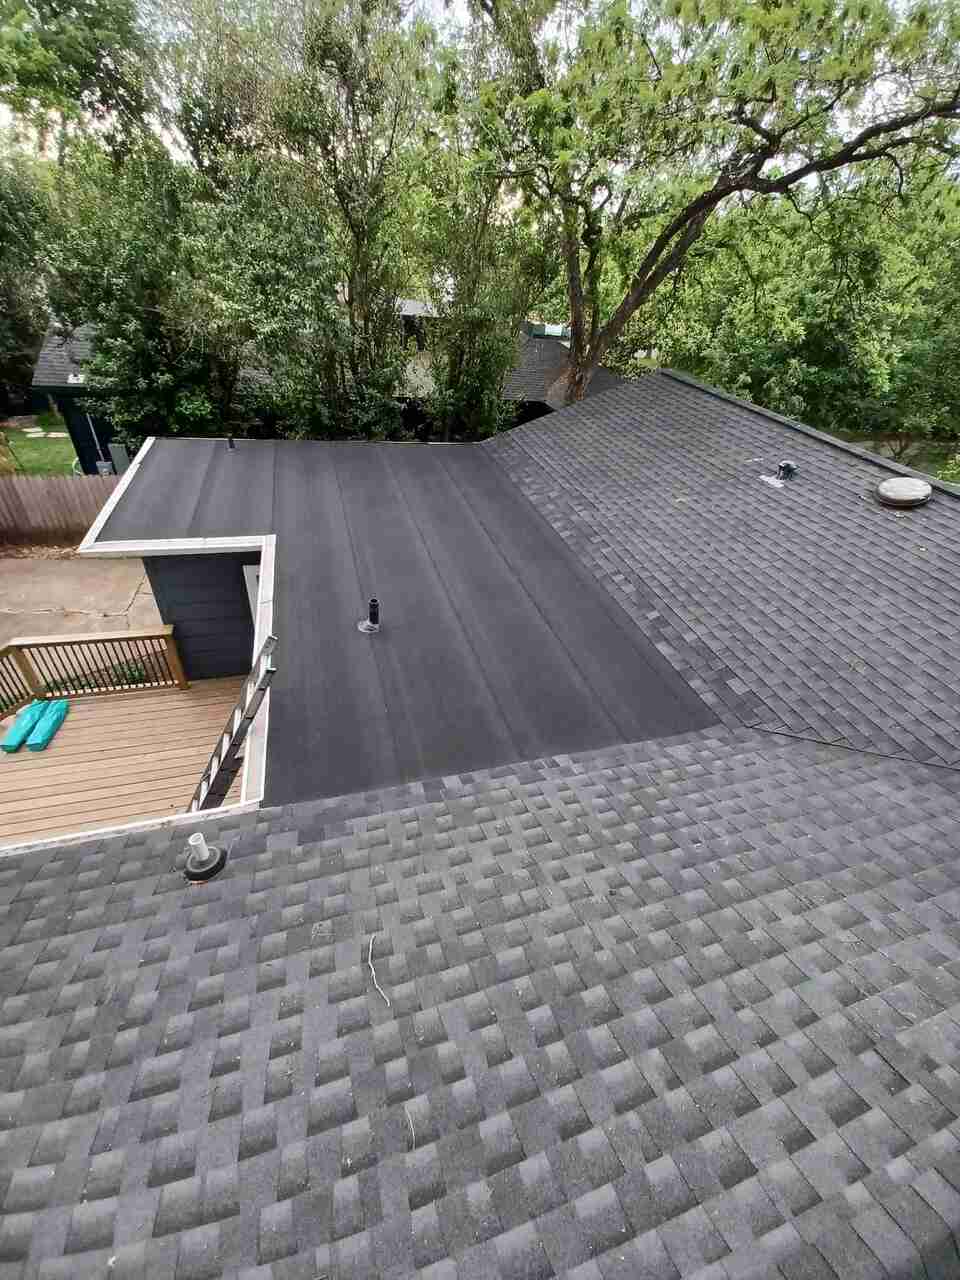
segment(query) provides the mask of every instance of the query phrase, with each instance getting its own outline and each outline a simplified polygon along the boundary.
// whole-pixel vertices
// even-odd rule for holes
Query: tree
[[[143,141],[118,168],[91,143],[80,149],[71,165],[51,287],[54,308],[67,330],[92,320],[97,328],[87,384],[99,407],[128,437],[154,433],[218,434],[253,432],[277,398],[276,366],[310,334],[314,340],[335,327],[333,275],[315,202],[304,198],[295,169],[270,158],[225,157],[218,171],[230,179],[222,184],[171,158],[159,142]]]
[[[50,225],[51,205],[41,166],[14,152],[2,152],[0,156],[0,410],[5,408],[11,394],[20,394],[30,385],[32,366],[46,326],[47,319],[43,272],[43,256]]]
[[[624,0],[586,0],[574,9],[555,0],[474,0],[479,29],[490,42],[494,71],[476,106],[488,167],[513,181],[535,210],[555,210],[562,219],[564,263],[572,338],[566,393],[570,400],[581,398],[595,368],[661,286],[678,272],[719,211],[740,195],[752,199],[794,193],[824,174],[883,164],[902,175],[921,154],[953,155],[960,110],[960,15],[950,0],[904,6],[888,0],[651,0],[636,8]],[[621,274],[619,301],[610,309],[603,305],[601,283],[611,263]]]
[[[283,51],[277,40],[285,5],[257,1],[245,6],[220,0],[153,0],[156,7],[151,18],[157,77],[164,105],[163,123],[196,169],[221,186],[227,177],[221,171],[225,159],[269,151],[265,128],[271,100],[271,84],[283,65]]]
[[[655,348],[658,360],[832,433],[867,436],[873,446],[904,462],[960,438],[960,377],[955,354],[960,342],[960,210],[956,186],[918,173],[901,198],[884,181],[847,182],[832,192],[812,191],[801,205],[784,200],[738,205],[719,216],[691,254],[676,289],[661,292],[625,331],[614,353],[619,367],[637,373],[647,364],[646,353]]]
[[[445,68],[419,166],[423,184],[415,227],[416,253],[423,264],[421,276],[436,315],[426,328],[431,389],[426,401],[432,427],[443,439],[482,439],[512,422],[513,410],[501,396],[502,383],[515,358],[521,323],[543,294],[555,271],[554,242],[516,200],[509,200],[503,180],[478,166],[463,116],[457,109],[458,87],[471,70],[455,55]]]
[[[146,44],[134,0],[24,0],[0,0],[0,100],[16,113],[41,122],[53,111],[61,120],[91,118],[123,137],[142,124],[148,105],[145,64]]]
[[[429,31],[418,26],[405,27],[401,8],[391,0],[328,0],[313,10],[306,28],[302,65],[290,71],[278,90],[273,119],[277,145],[297,159],[318,198],[323,199],[333,253],[339,269],[341,295],[350,341],[333,354],[327,366],[329,399],[360,434],[389,433],[400,425],[395,399],[405,362],[396,302],[410,275],[405,251],[412,212],[411,195],[415,134],[422,105],[420,86]]]

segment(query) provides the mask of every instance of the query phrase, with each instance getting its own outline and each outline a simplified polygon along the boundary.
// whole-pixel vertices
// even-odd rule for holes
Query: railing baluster
[[[52,692],[55,697],[57,686],[65,680],[65,670],[61,669],[49,651],[44,647],[40,652],[44,665],[46,669],[49,683],[53,683],[54,687]]]
[[[92,645],[83,644],[69,646],[67,652],[72,665],[77,688],[102,691],[106,683],[101,668],[102,660],[100,656],[102,650],[100,644]]]
[[[142,667],[137,651],[132,641],[122,640],[116,643],[119,654],[117,682],[124,687],[130,687],[147,682],[145,670],[143,679],[138,679],[137,673]]]
[[[37,697],[41,698],[45,696],[46,686],[48,682],[48,676],[40,652],[35,649],[30,651],[29,655],[33,668],[37,675]]]
[[[156,666],[163,674],[165,684],[172,685],[177,684],[174,677],[168,658],[166,658],[166,648],[161,649],[158,645],[157,648],[152,649]]]
[[[155,674],[155,678],[162,684],[174,684],[173,677],[166,659],[166,653],[152,642],[143,642],[149,653],[149,658],[151,669]]]
[[[111,660],[110,673],[110,682],[114,687],[126,688],[136,683],[132,676],[132,667],[130,654],[131,646],[124,640],[110,641]]]
[[[70,657],[74,667],[74,676],[78,688],[93,692],[103,692],[109,688],[111,682],[104,664],[108,661],[105,643],[100,642],[71,646]]]
[[[98,691],[113,691],[124,686],[122,671],[123,654],[118,645],[112,640],[104,640],[85,648],[85,664],[93,672]]]
[[[165,625],[160,628],[79,636],[15,639],[0,648],[0,713],[5,715],[32,699],[109,693],[128,689],[189,687],[176,646],[172,626]]]
[[[139,685],[152,686],[159,683],[155,673],[149,662],[148,647],[144,642],[134,637],[124,643],[131,654],[133,682]]]
[[[98,692],[106,691],[112,684],[108,671],[104,667],[105,658],[103,645],[99,643],[71,646],[70,655],[74,664],[78,685],[83,688],[90,688]]]
[[[79,691],[84,691],[92,687],[99,688],[100,684],[99,674],[96,670],[97,655],[97,647],[82,645],[68,645],[63,652],[69,669],[74,688]],[[87,657],[88,653],[92,654],[92,664]]]
[[[54,682],[59,685],[62,693],[71,692],[70,684],[71,684],[68,668],[65,664],[65,656],[66,650],[55,649],[49,649],[45,647],[42,651],[43,659],[54,674]]]
[[[12,662],[8,664],[6,660],[0,667],[0,704],[6,709],[29,697],[29,693],[19,672]]]
[[[21,673],[12,660],[5,660],[0,669],[0,678],[7,693],[21,696],[28,691]]]
[[[146,644],[134,638],[124,643],[131,653],[131,674],[136,677],[135,683],[152,686],[158,683],[157,676],[150,663]]]

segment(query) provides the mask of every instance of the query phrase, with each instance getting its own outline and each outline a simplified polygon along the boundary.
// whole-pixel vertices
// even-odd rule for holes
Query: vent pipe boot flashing
[[[223,869],[226,862],[226,852],[216,846],[208,845],[204,836],[198,832],[189,837],[189,851],[184,870],[185,877],[191,881],[197,882],[210,879]]]
[[[358,622],[357,627],[360,632],[364,634],[375,634],[379,632],[380,628],[380,606],[379,601],[375,596],[369,600],[368,617]]]

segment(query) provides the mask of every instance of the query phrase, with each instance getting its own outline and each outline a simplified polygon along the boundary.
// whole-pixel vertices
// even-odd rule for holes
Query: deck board
[[[215,743],[241,691],[242,676],[194,682],[188,690],[165,689],[70,699],[70,713],[46,751],[34,754],[25,750],[0,758],[0,846],[184,812]],[[239,800],[240,782],[237,778],[227,802]],[[13,717],[0,722],[0,732],[5,732]]]

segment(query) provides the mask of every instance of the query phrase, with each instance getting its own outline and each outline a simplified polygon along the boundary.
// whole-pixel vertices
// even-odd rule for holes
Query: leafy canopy
[[[473,0],[478,29],[490,42],[491,72],[476,109],[476,133],[490,169],[510,176],[529,204],[562,217],[564,269],[573,335],[569,394],[575,399],[631,318],[682,265],[714,215],[739,193],[756,197],[783,194],[832,172],[875,163],[903,171],[921,154],[953,155],[960,108],[960,11],[955,0],[905,6],[886,0],[650,0],[638,6],[619,0],[564,5],[558,0]],[[613,259],[621,274],[619,300],[609,309],[600,293],[604,268]]]

